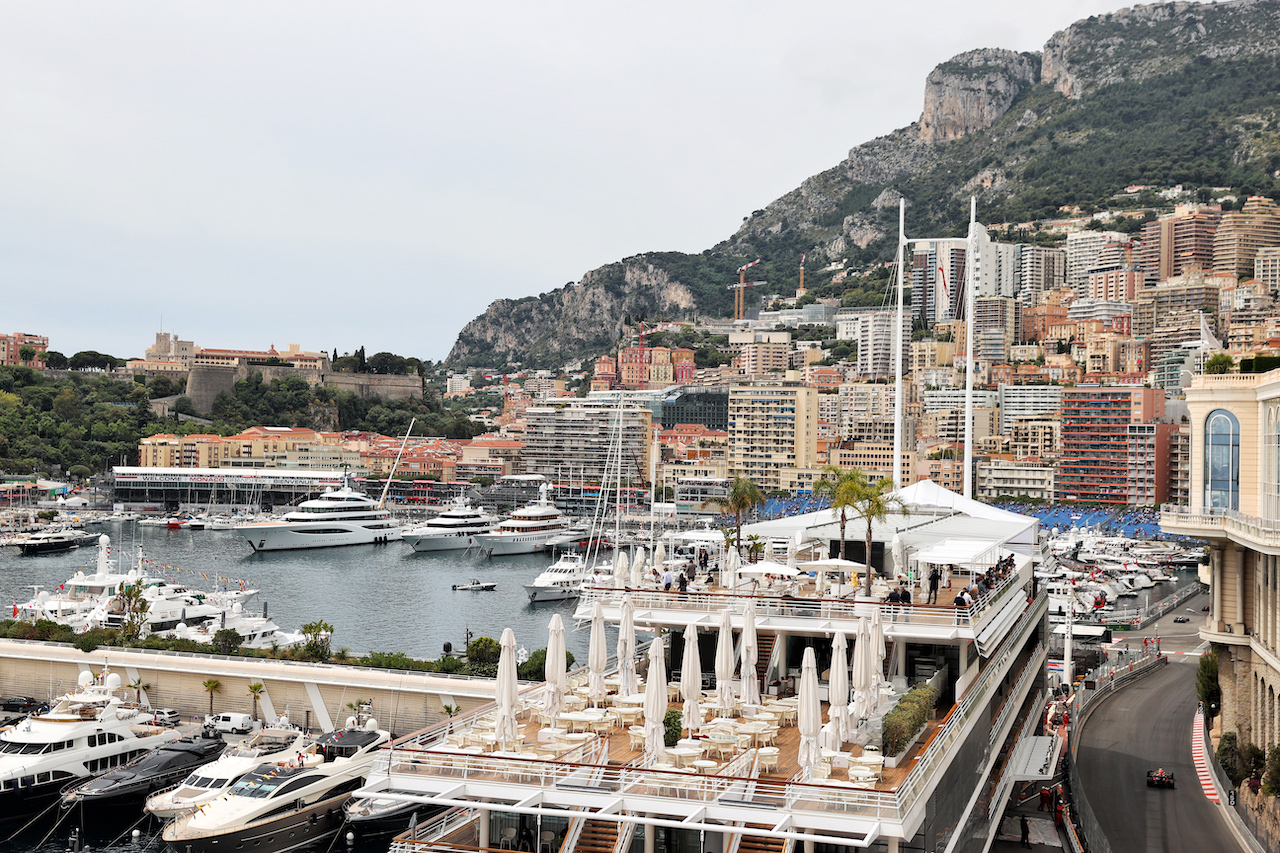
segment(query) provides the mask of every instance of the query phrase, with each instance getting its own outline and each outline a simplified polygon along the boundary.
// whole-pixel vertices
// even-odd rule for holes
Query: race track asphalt
[[[1088,719],[1076,758],[1082,785],[1113,853],[1235,851],[1242,848],[1225,823],[1224,807],[1210,801],[1203,792],[1191,758],[1192,722],[1197,705],[1194,681],[1198,658],[1172,658],[1168,665],[1103,700]],[[1146,770],[1161,767],[1176,774],[1176,789],[1147,788],[1145,781]]]

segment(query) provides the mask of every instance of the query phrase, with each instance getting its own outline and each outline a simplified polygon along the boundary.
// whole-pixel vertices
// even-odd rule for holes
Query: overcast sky
[[[65,355],[87,349],[138,357],[162,328],[207,347],[265,348],[295,342],[307,349],[389,351],[430,359],[443,359],[461,327],[496,298],[534,295],[575,280],[599,265],[647,250],[699,251],[732,234],[745,215],[842,160],[849,148],[918,119],[925,76],[937,63],[977,46],[1037,51],[1052,33],[1077,19],[1130,5],[1109,0],[994,0],[965,6],[939,0],[812,2],[377,2],[0,2],[0,332],[42,333]]]

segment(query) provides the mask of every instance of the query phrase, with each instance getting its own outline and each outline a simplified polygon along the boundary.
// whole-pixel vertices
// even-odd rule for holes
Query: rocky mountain
[[[462,330],[447,361],[454,366],[518,364],[552,367],[611,347],[626,317],[681,318],[731,312],[731,293],[724,287],[740,264],[759,257],[766,262],[752,271],[786,291],[794,286],[801,253],[808,252],[811,271],[835,261],[855,270],[893,256],[899,198],[906,198],[911,233],[961,234],[968,212],[967,197],[976,194],[983,222],[1020,224],[1027,231],[1069,204],[1091,211],[1119,204],[1113,197],[1127,185],[1235,187],[1239,192],[1280,196],[1280,2],[1272,0],[1237,0],[1212,4],[1177,2],[1135,7],[1083,20],[1052,36],[1039,54],[979,48],[940,64],[926,79],[922,116],[917,122],[852,149],[845,160],[752,214],[735,235],[698,255],[647,252],[589,272],[578,282],[537,297],[497,301]],[[836,288],[848,305],[860,297]]]

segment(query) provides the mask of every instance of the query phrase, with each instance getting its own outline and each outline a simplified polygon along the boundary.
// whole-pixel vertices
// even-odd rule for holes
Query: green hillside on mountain
[[[845,305],[879,304],[884,289],[863,274],[895,256],[899,197],[906,199],[909,235],[963,235],[971,196],[976,198],[980,222],[1006,225],[1001,240],[1036,240],[1040,223],[1078,208],[1084,212],[1172,206],[1168,199],[1122,193],[1129,185],[1181,186],[1206,199],[1213,188],[1230,187],[1238,197],[1255,194],[1280,198],[1280,98],[1280,3],[1241,0],[1211,5],[1159,4],[1086,19],[1053,36],[1039,55],[980,49],[940,64],[926,81],[925,109],[919,122],[854,148],[847,159],[749,216],[735,235],[700,254],[648,251],[592,271],[577,283],[529,299],[497,301],[462,330],[448,360],[451,366],[516,364],[550,368],[609,349],[627,318],[675,319],[732,314],[732,294],[727,288],[741,264],[760,258],[750,277],[769,281],[768,291],[790,294],[797,286],[801,254],[808,253],[806,284],[815,295],[840,297]],[[851,274],[838,284],[815,271],[835,263]]]

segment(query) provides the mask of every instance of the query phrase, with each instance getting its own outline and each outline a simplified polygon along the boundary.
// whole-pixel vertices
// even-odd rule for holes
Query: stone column
[[[1238,544],[1234,544],[1233,548],[1235,564],[1234,571],[1236,595],[1235,620],[1233,624],[1233,632],[1241,637],[1246,635],[1246,623],[1245,600],[1246,591],[1244,583],[1245,572],[1244,567],[1246,552],[1244,548]]]
[[[1223,632],[1222,616],[1223,573],[1223,550],[1221,545],[1212,545],[1210,552],[1212,575],[1212,583],[1211,596],[1212,608],[1211,613],[1213,629],[1216,632]]]

